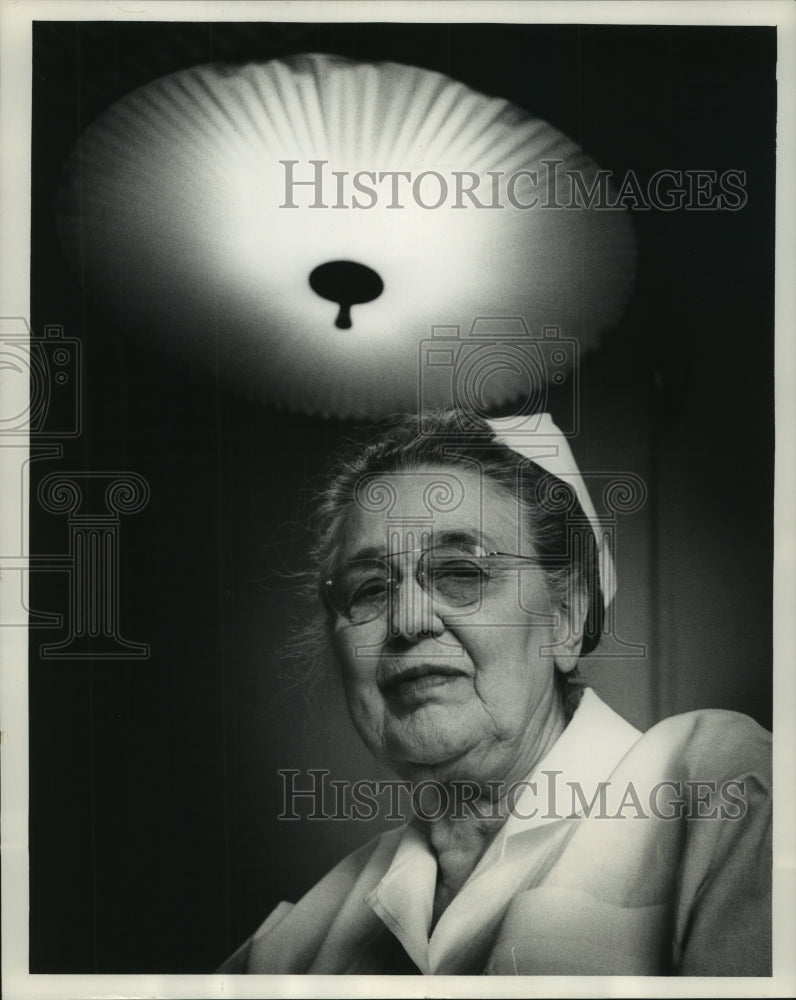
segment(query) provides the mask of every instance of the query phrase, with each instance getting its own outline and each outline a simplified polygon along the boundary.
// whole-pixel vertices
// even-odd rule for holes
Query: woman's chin
[[[414,776],[424,771],[433,772],[435,777],[441,777],[440,772],[451,769],[478,745],[475,728],[467,725],[463,717],[451,718],[437,712],[436,717],[430,717],[424,720],[414,719],[410,725],[404,720],[396,720],[385,734],[384,754],[393,765],[402,772],[411,771]]]

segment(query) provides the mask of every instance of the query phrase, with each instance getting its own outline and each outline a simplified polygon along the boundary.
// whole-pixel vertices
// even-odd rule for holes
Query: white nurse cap
[[[614,598],[616,590],[615,567],[608,543],[607,534],[602,527],[580,471],[574,458],[567,439],[548,413],[538,413],[526,416],[490,419],[486,421],[495,432],[497,441],[555,476],[572,487],[583,510],[593,529],[597,544],[601,588],[606,612]]]

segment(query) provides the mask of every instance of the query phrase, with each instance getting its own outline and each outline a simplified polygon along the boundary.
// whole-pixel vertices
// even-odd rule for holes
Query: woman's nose
[[[415,578],[405,577],[400,583],[393,586],[389,603],[388,626],[390,638],[402,638],[413,641],[424,636],[438,634],[444,627],[436,612],[432,598],[419,584]]]

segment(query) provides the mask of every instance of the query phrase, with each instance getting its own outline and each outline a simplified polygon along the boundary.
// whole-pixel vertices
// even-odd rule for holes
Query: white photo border
[[[549,996],[791,996],[796,990],[796,808],[793,791],[793,767],[796,756],[796,682],[792,668],[794,608],[796,604],[796,522],[792,498],[796,489],[796,454],[793,432],[796,404],[795,266],[796,92],[796,9],[788,2],[637,3],[409,2],[251,0],[247,2],[144,2],[127,6],[101,0],[32,0],[23,4],[3,0],[1,9],[0,110],[0,217],[3,227],[0,257],[0,316],[29,317],[31,82],[31,25],[35,20],[194,21],[427,21],[616,24],[775,25],[778,30],[777,236],[776,255],[776,344],[775,667],[775,828],[774,877],[775,899],[774,976],[770,979],[555,978],[533,980],[532,993]],[[3,632],[0,684],[2,768],[2,969],[5,998],[169,997],[356,996],[528,996],[529,984],[522,979],[453,977],[262,977],[174,975],[28,975],[28,726],[26,629],[14,628]],[[0,483],[18,482],[27,457],[24,447],[0,447]],[[6,543],[27,526],[2,522],[0,537]],[[12,602],[13,579],[0,578],[0,600]]]

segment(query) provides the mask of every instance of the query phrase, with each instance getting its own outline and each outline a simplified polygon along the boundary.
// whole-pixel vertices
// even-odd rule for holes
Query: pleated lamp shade
[[[362,416],[451,403],[451,372],[475,343],[541,337],[544,327],[554,326],[582,352],[596,346],[600,332],[618,319],[628,296],[634,268],[633,236],[626,211],[550,207],[550,177],[576,173],[588,188],[599,169],[564,135],[505,100],[485,96],[436,72],[393,63],[363,64],[323,54],[239,66],[202,65],[157,80],[122,98],[85,131],[65,168],[58,221],[65,248],[88,283],[146,332],[198,364],[211,366],[267,403],[313,413]],[[528,372],[518,371],[512,347],[477,380],[478,405],[487,411],[528,394]],[[433,378],[425,378],[429,339],[442,327],[452,349],[437,355]],[[550,377],[551,364],[534,349],[540,378]],[[554,198],[568,206],[571,188],[562,183]]]

